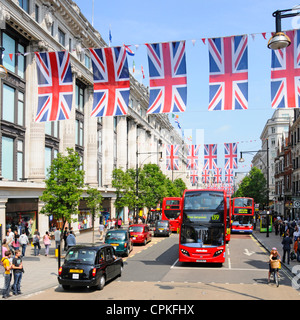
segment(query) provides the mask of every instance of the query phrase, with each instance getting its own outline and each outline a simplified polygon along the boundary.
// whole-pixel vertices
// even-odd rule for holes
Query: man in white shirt
[[[22,257],[26,256],[25,255],[26,248],[29,243],[28,237],[27,236],[25,230],[24,230],[22,234],[19,238],[19,242],[22,248]]]
[[[102,221],[99,225],[100,240],[101,242],[103,240],[104,228],[104,224],[103,226]]]

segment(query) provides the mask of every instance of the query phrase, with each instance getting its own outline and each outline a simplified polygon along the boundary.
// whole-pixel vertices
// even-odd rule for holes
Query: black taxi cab
[[[106,244],[102,244],[98,246],[90,245],[92,246],[82,245],[74,246],[69,249],[66,254],[63,265],[59,268],[58,277],[58,281],[62,286],[64,290],[68,290],[72,286],[96,287],[99,291],[103,289],[107,281],[111,280],[119,276],[121,276],[123,268],[123,262],[122,258],[116,256],[113,246]]]

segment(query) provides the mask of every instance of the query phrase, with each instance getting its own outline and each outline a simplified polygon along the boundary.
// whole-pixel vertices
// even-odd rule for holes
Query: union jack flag
[[[150,89],[149,106],[147,112],[148,114],[157,113],[184,112],[186,108],[187,96],[187,83],[186,66],[185,41],[178,42],[162,43],[151,44],[147,44],[150,83]]]
[[[93,68],[94,86],[94,98],[91,116],[94,117],[109,116],[126,115],[128,109],[130,88],[129,73],[126,51],[125,47],[116,47],[112,48],[90,49]]]
[[[237,159],[237,143],[224,143],[224,147],[225,165],[225,169],[236,169],[238,168]]]
[[[218,168],[217,167],[217,144],[205,144],[204,147],[204,165],[203,169],[209,169],[209,170]]]
[[[222,182],[222,168],[215,168],[214,171],[214,183],[218,184]]]
[[[225,182],[229,184],[233,183],[233,170],[231,169],[225,169]]]
[[[209,183],[210,181],[210,170],[204,169],[202,172],[202,182],[205,183]]]
[[[69,52],[63,51],[58,52],[43,52],[41,53],[35,52],[37,68],[38,88],[38,107],[35,121],[38,122],[53,121],[69,119],[72,105],[73,86]]]
[[[198,175],[198,171],[196,170],[192,170],[190,173],[190,181],[192,185],[196,185],[198,182],[198,177],[199,179]]]
[[[209,111],[214,110],[225,110],[248,109],[248,38],[247,34],[242,36],[237,36],[212,39],[208,39],[209,57]]]
[[[271,100],[272,108],[296,108],[300,107],[299,101],[300,99],[300,30],[294,30],[286,32],[291,41],[291,45],[285,49],[279,50],[272,50],[271,75]]]
[[[190,145],[188,146],[188,150],[187,161],[188,159],[187,165],[187,169],[190,170],[197,170],[198,168],[198,159],[199,155],[200,145]]]
[[[179,170],[179,145],[166,145],[166,164],[167,170]]]

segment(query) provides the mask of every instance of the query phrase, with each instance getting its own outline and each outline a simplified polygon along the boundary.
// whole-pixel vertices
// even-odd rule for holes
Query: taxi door
[[[109,247],[106,247],[105,249],[105,253],[106,271],[106,279],[109,280],[115,277],[116,270],[114,260],[115,260],[114,257],[113,249]]]

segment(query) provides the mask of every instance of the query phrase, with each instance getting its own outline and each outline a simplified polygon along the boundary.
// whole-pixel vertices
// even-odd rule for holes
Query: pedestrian
[[[49,248],[51,244],[50,235],[49,237],[49,233],[47,230],[45,234],[43,237],[43,242],[45,246],[45,256],[48,256],[49,252]]]
[[[66,252],[67,248],[67,241],[68,231],[68,227],[65,227],[64,234],[63,232],[64,245],[64,249]]]
[[[107,230],[110,230],[111,228],[111,221],[110,217],[107,221]]]
[[[296,255],[298,263],[299,261],[300,263],[300,237],[298,237],[294,244],[294,251]]]
[[[10,292],[11,274],[11,263],[9,259],[11,259],[11,251],[9,250],[5,252],[5,257],[3,257],[1,261],[5,270],[4,275],[4,287],[2,293],[2,298],[7,298],[11,296],[9,293]]]
[[[279,229],[280,231],[279,230],[280,234],[280,237],[283,237],[284,235],[284,227],[285,229],[284,223],[281,219],[280,221]]]
[[[13,244],[12,246],[14,239],[14,234],[9,230],[11,230],[10,227],[6,233],[6,238],[5,236],[6,242],[6,243],[8,246],[10,251],[13,253],[14,251]]]
[[[20,246],[19,240],[19,236],[15,231],[14,239],[12,243],[13,249],[14,247],[14,253],[17,249],[18,251]]]
[[[283,249],[283,263],[285,263],[285,258],[287,254],[287,264],[289,264],[290,260],[290,254],[291,246],[293,243],[293,242],[289,235],[289,231],[286,231],[286,234],[282,241]]]
[[[9,247],[6,242],[7,242],[6,239],[3,239],[2,246],[2,255],[1,260],[4,256],[5,258],[5,252],[9,250],[10,250]]]
[[[294,242],[296,242],[298,237],[300,236],[300,232],[298,227],[296,224],[295,229],[295,230],[293,234],[293,238]]]
[[[25,231],[25,229],[24,229],[21,236],[20,235],[19,242],[22,248],[22,257],[24,257],[25,256],[26,248],[29,243],[29,241]]]
[[[120,217],[117,222],[118,228],[121,228],[122,224],[122,218]]]
[[[34,255],[36,256],[41,254],[39,253],[41,248],[40,245],[40,234],[36,228],[36,231],[34,233],[33,239],[34,251]]]
[[[274,222],[275,231],[275,235],[278,235],[279,231],[279,222],[278,217]]]
[[[69,234],[68,235],[66,240],[67,242],[67,249],[68,249],[76,245],[76,239],[72,231],[71,231],[67,233]]]
[[[61,240],[61,236],[62,236],[61,232],[61,228],[57,228],[55,232],[54,233],[55,242],[56,246],[56,249],[58,249],[59,244],[60,246]]]
[[[21,252],[20,250],[16,250],[15,255],[12,262],[12,267],[14,278],[14,283],[12,287],[13,291],[13,294],[16,295],[21,294],[21,284],[22,276],[24,271],[23,269],[23,265],[21,256]]]
[[[103,239],[104,231],[104,226],[102,222],[99,224],[100,241],[104,240]]]

